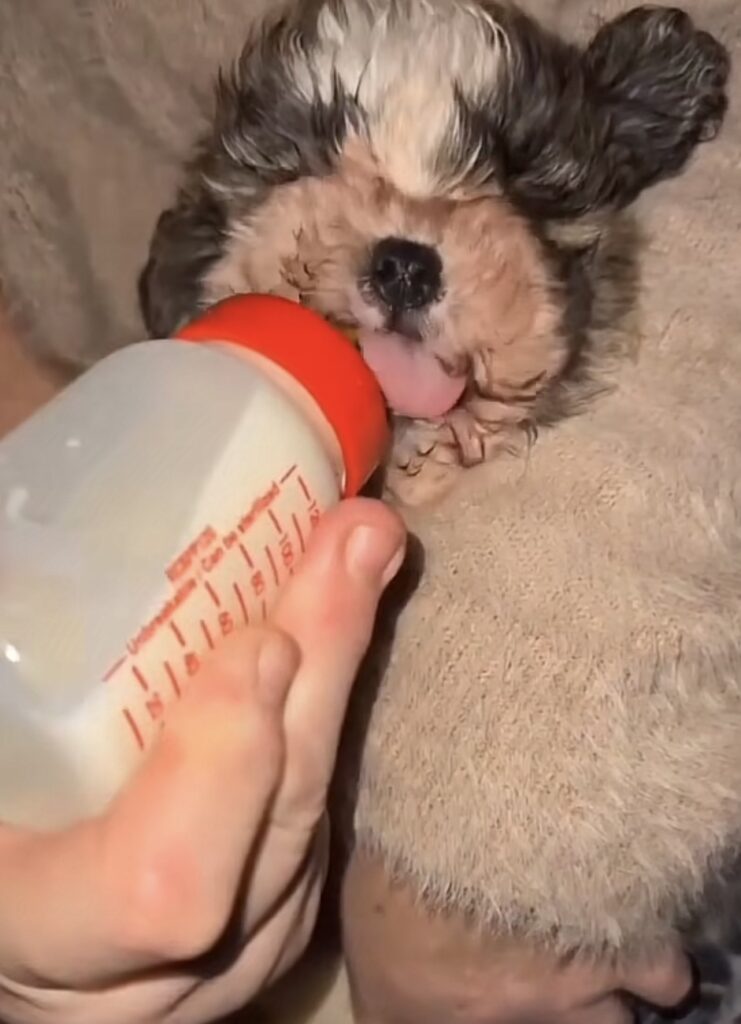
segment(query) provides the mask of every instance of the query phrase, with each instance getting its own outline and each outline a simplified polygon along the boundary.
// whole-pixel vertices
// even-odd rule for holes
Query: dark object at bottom
[[[685,1007],[672,1014],[662,1013],[652,1010],[639,1009],[637,1013],[638,1024],[741,1024],[741,956],[720,945],[705,944],[691,950],[698,977],[696,994]]]

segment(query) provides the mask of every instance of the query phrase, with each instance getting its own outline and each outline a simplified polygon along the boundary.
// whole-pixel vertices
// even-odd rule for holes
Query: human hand
[[[50,836],[0,828],[0,1017],[9,1024],[61,1024],[163,1022],[183,1024],[214,1020],[240,1007],[296,959],[313,929],[325,869],[324,820],[326,796],[351,685],[370,639],[379,597],[401,564],[405,531],[396,516],[380,503],[354,499],[329,512],[320,523],[305,556],[265,628],[243,631],[218,651],[192,691],[174,708],[166,730],[140,771],[103,816]]]

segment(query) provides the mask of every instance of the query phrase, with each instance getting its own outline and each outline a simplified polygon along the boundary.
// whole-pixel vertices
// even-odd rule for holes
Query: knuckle
[[[140,870],[131,876],[119,917],[119,939],[125,949],[163,963],[188,960],[202,956],[214,947],[226,926],[229,910],[219,906],[217,901],[206,900],[202,875],[195,864],[185,864],[176,872],[168,870],[164,865]]]

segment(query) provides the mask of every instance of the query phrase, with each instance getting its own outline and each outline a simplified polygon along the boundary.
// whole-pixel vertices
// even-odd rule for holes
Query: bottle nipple
[[[345,497],[357,494],[380,464],[389,446],[390,430],[385,400],[374,375],[365,362],[351,332],[342,332],[313,311],[285,298],[268,295],[249,294],[231,297],[212,307],[176,334],[181,341],[229,343],[252,351],[272,361],[293,377],[313,398],[337,437],[342,453],[345,470]]]

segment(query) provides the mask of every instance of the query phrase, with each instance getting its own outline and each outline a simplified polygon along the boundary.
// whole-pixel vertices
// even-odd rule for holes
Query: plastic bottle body
[[[0,819],[18,825],[56,827],[102,809],[133,770],[166,722],[168,706],[197,682],[203,656],[235,628],[262,620],[293,568],[322,512],[340,498],[342,469],[323,431],[325,424],[245,356],[227,347],[162,342],[143,343],[108,357],[0,445]]]

